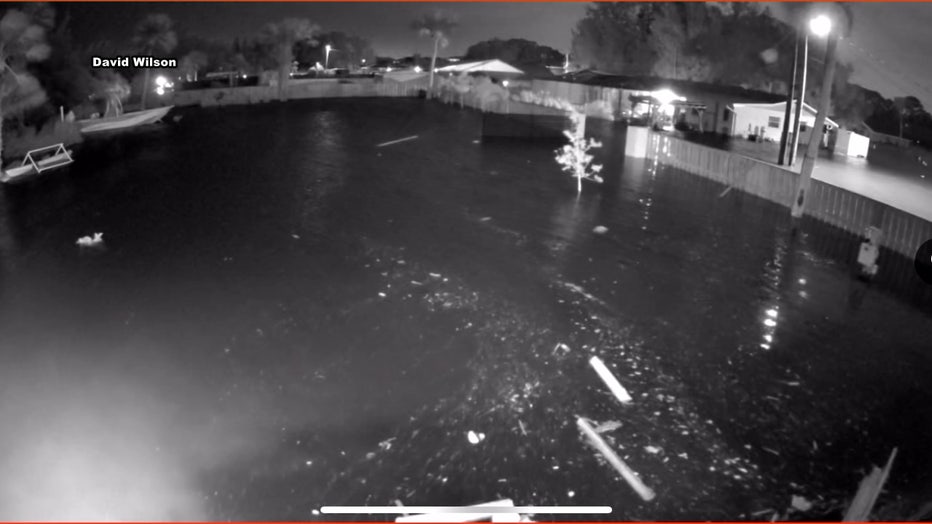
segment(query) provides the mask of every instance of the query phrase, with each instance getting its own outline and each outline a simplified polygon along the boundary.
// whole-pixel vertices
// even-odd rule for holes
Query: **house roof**
[[[786,101],[768,104],[754,103],[736,103],[729,106],[732,110],[740,108],[752,108],[776,111],[782,114],[785,114],[786,106]],[[803,108],[806,113],[814,117],[818,114],[817,110],[803,101]],[[826,124],[832,127],[839,128],[838,124],[829,118],[826,118]],[[794,99],[794,107],[796,102]]]
[[[493,59],[474,62],[458,63],[437,69],[437,72],[464,73],[489,73],[512,74],[520,75],[525,72],[512,66],[498,59]]]
[[[636,91],[656,91],[661,89],[668,88],[689,99],[700,98],[704,95],[715,94],[726,96],[735,101],[760,102],[778,102],[786,97],[782,95],[742,88],[742,87],[684,80],[674,80],[656,77],[644,77],[617,75],[591,70],[584,70],[560,76],[560,80],[588,85],[617,88]]]

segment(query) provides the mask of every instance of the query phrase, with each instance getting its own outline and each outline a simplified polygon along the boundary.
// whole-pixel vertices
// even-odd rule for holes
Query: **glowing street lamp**
[[[804,47],[803,70],[801,81],[801,87],[799,100],[795,112],[793,140],[792,146],[789,152],[789,165],[794,166],[799,144],[800,123],[802,108],[805,102],[805,98],[808,64],[808,51],[809,33],[821,38],[828,36],[831,32],[832,26],[832,21],[827,15],[819,15],[809,20],[809,32],[806,33]]]
[[[825,37],[832,31],[832,21],[827,15],[819,15],[810,20],[809,25],[810,31],[815,35],[819,37]]]
[[[328,45],[325,45],[325,69],[329,69],[329,56],[331,52],[335,50],[330,44],[326,44]]]
[[[831,99],[831,91],[837,62],[836,53],[839,36],[839,30],[832,31],[832,22],[826,15],[820,15],[810,21],[809,28],[816,36],[827,37],[825,66],[818,110],[801,169],[796,195],[793,201],[791,215],[795,218],[801,218],[804,212],[812,175]],[[802,103],[802,96],[797,111],[798,116]],[[797,137],[799,121],[797,117]],[[795,143],[799,138],[794,138]]]

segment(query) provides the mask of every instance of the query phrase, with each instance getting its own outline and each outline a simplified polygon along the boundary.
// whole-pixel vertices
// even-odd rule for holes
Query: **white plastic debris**
[[[292,238],[297,239],[295,240],[300,239],[300,236],[296,234],[291,234]]]
[[[793,508],[799,511],[808,511],[812,508],[813,504],[802,496],[793,495],[791,500],[791,504]]]
[[[467,434],[467,438],[470,443],[474,445],[478,444],[485,439],[485,433],[477,433],[471,430]]]
[[[83,247],[95,247],[99,246],[103,244],[103,233],[97,232],[92,236],[86,236],[79,238],[76,242],[77,245]]]
[[[621,422],[617,421],[607,421],[594,428],[597,433],[604,433],[608,432],[613,431],[622,427]]]
[[[660,452],[661,448],[653,446],[646,446],[645,449],[648,452],[652,454],[656,454]]]
[[[603,234],[607,232],[608,232],[608,228],[604,226],[600,225],[596,226],[593,230],[594,233],[599,234]]]
[[[594,356],[590,358],[590,364],[618,400],[624,404],[628,404],[632,402],[632,398],[625,388],[619,382],[598,357]]]

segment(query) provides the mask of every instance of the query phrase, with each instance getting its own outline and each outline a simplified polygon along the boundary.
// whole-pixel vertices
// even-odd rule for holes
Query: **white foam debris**
[[[94,247],[99,246],[103,244],[103,233],[97,232],[93,234],[93,237],[89,236],[80,237],[76,242],[76,245],[83,247]]]
[[[608,228],[604,226],[601,225],[597,225],[593,230],[594,233],[599,234],[603,234],[607,232],[608,232]]]
[[[660,452],[661,448],[649,445],[644,448],[646,451],[652,454],[656,454]]]
[[[805,512],[810,510],[813,506],[812,502],[801,496],[793,495],[791,499],[791,504],[794,509]]]
[[[471,430],[467,434],[467,438],[470,443],[474,445],[478,444],[485,439],[485,433],[477,433]]]

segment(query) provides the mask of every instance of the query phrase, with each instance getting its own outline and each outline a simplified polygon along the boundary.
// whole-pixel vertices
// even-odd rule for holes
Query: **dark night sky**
[[[519,37],[534,40],[561,50],[569,50],[573,25],[583,16],[587,3],[574,3],[196,3],[91,3],[59,4],[59,10],[71,11],[73,31],[80,41],[91,41],[101,37],[116,40],[128,38],[134,24],[148,12],[163,12],[169,14],[182,30],[198,33],[209,38],[228,38],[254,35],[264,23],[290,16],[307,17],[328,30],[341,30],[370,38],[380,55],[401,56],[418,52],[429,54],[430,42],[418,38],[407,26],[418,14],[441,8],[456,16],[460,24],[445,54],[456,55],[464,52],[469,45],[493,37]],[[932,3],[860,3],[854,5],[855,23],[851,38],[840,45],[842,60],[853,63],[856,71],[854,80],[889,97],[913,93],[928,107],[932,107],[932,69],[926,66],[932,42]]]

